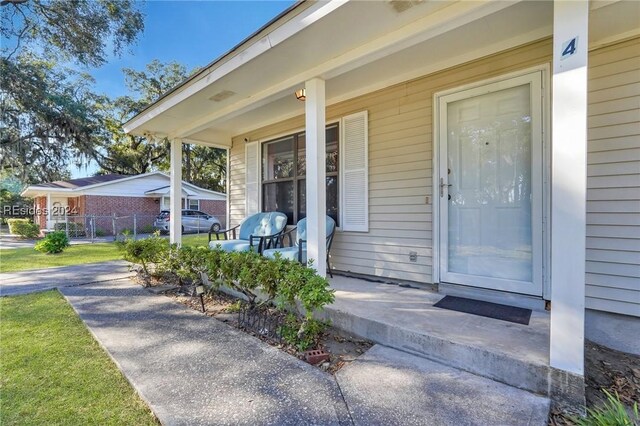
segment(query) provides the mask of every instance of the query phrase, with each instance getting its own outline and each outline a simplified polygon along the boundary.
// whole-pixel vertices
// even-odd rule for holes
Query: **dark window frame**
[[[185,200],[186,208],[190,210],[200,210],[200,200],[198,199],[193,199],[185,198]],[[191,202],[193,201],[197,202],[197,208],[192,208],[191,206]]]
[[[299,138],[304,135],[306,136],[306,132],[303,131],[287,135],[272,139],[260,144],[260,160],[261,212],[266,211],[265,206],[265,186],[269,184],[289,182],[293,183],[293,223],[288,223],[288,225],[295,225],[299,220],[299,181],[306,181],[306,164],[305,166],[305,175],[298,175],[298,166]],[[264,147],[269,144],[285,141],[291,138],[293,141],[293,162],[292,166],[293,176],[291,177],[271,179],[264,179]],[[336,170],[331,172],[326,171],[326,160],[325,163],[325,180],[329,177],[334,177],[337,183],[336,206],[336,222],[338,225],[340,214],[340,143],[340,128],[339,121],[325,125],[325,132],[330,129],[336,127],[336,133],[337,151],[338,159],[336,166]],[[306,137],[305,139],[305,152],[306,150]]]

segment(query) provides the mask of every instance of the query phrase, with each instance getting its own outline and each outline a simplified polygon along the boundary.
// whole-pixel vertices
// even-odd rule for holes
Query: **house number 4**
[[[567,41],[562,44],[562,50],[561,59],[565,59],[571,56],[576,53],[577,49],[577,45],[578,37],[575,37],[570,40]]]

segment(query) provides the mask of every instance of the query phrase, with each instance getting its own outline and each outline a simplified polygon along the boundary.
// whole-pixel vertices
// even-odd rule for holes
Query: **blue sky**
[[[110,58],[109,63],[90,72],[96,79],[96,90],[116,97],[126,93],[122,68],[133,68],[139,70],[154,59],[158,59],[162,62],[176,61],[187,66],[188,70],[206,65],[219,56],[223,54],[295,2],[293,1],[270,1],[266,0],[248,1],[239,0],[225,1],[148,0],[140,6],[145,15],[145,27],[136,44],[132,46],[119,57]]]
[[[188,70],[206,65],[233,47],[295,2],[263,0],[246,1],[240,0],[230,1],[148,0],[140,6],[145,15],[145,27],[136,44],[132,46],[119,57],[110,58],[109,63],[90,72],[96,79],[96,90],[112,96],[126,95],[122,68],[133,68],[139,70],[154,59],[158,59],[162,62],[176,61],[187,66]]]
[[[179,0],[148,0],[140,6],[145,15],[145,28],[135,44],[131,46],[119,57],[111,57],[107,64],[97,69],[88,70],[96,80],[96,92],[106,94],[112,97],[126,95],[126,90],[122,68],[142,70],[146,64],[155,59],[165,62],[176,61],[186,66],[188,70],[206,65],[233,47],[295,2],[291,0],[287,1],[260,0],[250,1],[239,0],[219,1],[209,0],[201,1]],[[94,174],[97,170],[96,164],[89,163],[79,168],[72,166],[70,170],[73,178]]]

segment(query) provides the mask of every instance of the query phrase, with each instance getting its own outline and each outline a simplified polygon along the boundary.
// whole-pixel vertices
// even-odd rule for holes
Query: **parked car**
[[[183,233],[190,232],[208,232],[211,230],[216,232],[220,230],[221,226],[220,222],[216,217],[197,210],[182,209],[182,226],[181,228]],[[154,228],[158,229],[162,235],[169,232],[170,220],[170,210],[162,210],[156,218],[154,222]]]

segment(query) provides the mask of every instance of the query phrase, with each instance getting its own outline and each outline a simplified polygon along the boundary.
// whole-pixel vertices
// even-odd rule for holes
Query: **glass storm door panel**
[[[440,188],[441,202],[441,281],[520,293],[542,295],[541,249],[541,156],[539,102],[532,102],[534,98],[540,99],[539,77],[526,76],[461,92],[441,99],[441,146]]]

